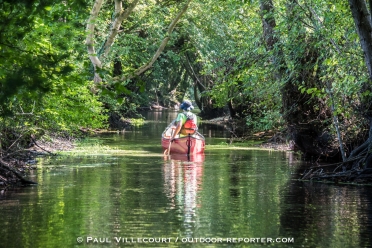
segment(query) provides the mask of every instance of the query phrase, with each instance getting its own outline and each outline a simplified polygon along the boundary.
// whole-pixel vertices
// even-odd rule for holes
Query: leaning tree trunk
[[[158,58],[165,48],[169,41],[171,37],[173,31],[176,25],[181,18],[183,14],[185,14],[189,6],[189,5],[192,0],[187,0],[184,6],[183,7],[172,21],[168,27],[166,34],[159,46],[157,50],[153,56],[147,63],[136,70],[131,74],[129,75],[123,76],[119,78],[114,78],[115,82],[116,81],[122,82],[140,75],[149,70]]]
[[[102,64],[96,53],[94,45],[94,39],[95,23],[103,3],[103,0],[96,0],[91,11],[86,28],[87,35],[85,44],[86,43],[88,54],[94,68],[94,82],[97,83],[101,82],[102,80],[97,72],[97,68],[101,68]]]
[[[356,28],[357,32],[359,36],[361,47],[364,53],[365,61],[369,75],[369,81],[364,83],[361,88],[361,92],[372,91],[372,25],[371,14],[372,2],[369,0],[370,7],[369,11],[365,0],[349,0],[349,4]],[[360,108],[362,110],[362,114],[369,122],[369,135],[367,141],[355,150],[357,150],[361,153],[363,153],[361,147],[365,146],[364,151],[366,154],[363,158],[362,162],[364,163],[363,168],[372,167],[371,161],[372,163],[371,155],[369,155],[372,149],[372,109],[371,105],[372,101],[372,97],[368,94],[366,95],[362,95],[361,99]],[[356,152],[353,151],[350,155],[348,159],[349,161],[355,158]],[[355,168],[362,163],[353,163]]]
[[[365,0],[349,0],[350,7],[352,14],[356,27],[360,40],[361,46],[364,52],[365,61],[369,74],[370,81],[372,79],[372,27],[371,16],[368,10],[367,5]]]
[[[114,81],[119,83],[133,78],[142,74],[152,67],[155,62],[163,51],[171,37],[171,35],[176,25],[188,8],[190,3],[193,0],[187,0],[185,4],[177,14],[168,27],[166,34],[152,58],[144,65],[137,69],[130,75],[122,75],[113,78]],[[97,54],[94,47],[94,39],[95,23],[103,3],[103,0],[96,0],[91,11],[86,28],[87,33],[86,42],[89,57],[93,65],[95,74],[94,79],[95,82],[101,82],[102,80],[98,74],[97,71],[98,68],[102,68],[102,62],[99,57],[101,51]],[[122,6],[122,1],[118,0],[115,0],[115,17],[113,22],[111,26],[110,32],[104,44],[102,49],[104,58],[108,56],[111,47],[118,33],[120,28],[123,21],[128,18],[133,11],[137,4],[138,4],[139,0],[135,0],[124,10]]]

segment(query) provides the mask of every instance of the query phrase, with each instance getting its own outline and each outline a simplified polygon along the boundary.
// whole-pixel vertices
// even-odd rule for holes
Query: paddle
[[[169,140],[169,144],[168,148],[164,151],[164,155],[170,155],[170,150],[172,142],[173,131],[174,131],[172,127],[171,135],[170,136],[171,138]]]
[[[168,150],[167,148],[164,154],[166,155],[170,155],[170,150],[172,142],[172,141],[170,138],[169,143]]]

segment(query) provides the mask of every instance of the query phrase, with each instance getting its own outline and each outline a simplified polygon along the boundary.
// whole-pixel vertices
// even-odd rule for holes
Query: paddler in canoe
[[[183,112],[178,114],[176,118],[166,129],[163,133],[162,138],[162,145],[165,150],[164,153],[169,155],[171,151],[177,153],[199,153],[204,151],[204,138],[201,134],[196,131],[198,130],[197,123],[197,116],[190,111],[194,108],[190,100],[186,100],[181,103],[180,108]]]

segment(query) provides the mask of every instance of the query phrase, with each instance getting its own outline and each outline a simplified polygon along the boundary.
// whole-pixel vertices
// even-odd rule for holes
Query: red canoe
[[[205,139],[203,135],[202,135],[198,132],[195,133],[195,134],[188,136],[177,138],[173,141],[170,147],[170,154],[174,153],[181,154],[195,154],[202,153],[204,152],[205,144]],[[170,124],[165,130],[162,135],[162,146],[164,150],[168,149],[169,147],[170,138],[173,130],[172,129]]]

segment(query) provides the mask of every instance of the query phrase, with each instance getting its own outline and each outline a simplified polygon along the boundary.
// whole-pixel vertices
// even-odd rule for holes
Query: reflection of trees
[[[324,227],[324,223],[329,223],[330,219],[329,215],[318,216],[324,212],[314,209],[319,205],[329,205],[329,198],[325,197],[317,197],[317,195],[311,188],[299,183],[290,182],[288,190],[285,192],[283,209],[280,219],[282,231],[281,229],[281,233],[294,236],[294,234],[288,233],[292,230],[298,230],[299,232],[295,234],[295,240],[300,243],[305,244],[307,239],[309,243],[314,243],[317,236],[320,237],[324,235],[317,235],[317,231],[327,231]],[[329,195],[327,188],[319,189],[323,192],[322,196]]]
[[[198,202],[198,193],[201,188],[203,169],[203,164],[196,162],[188,162],[177,160],[170,160],[170,162],[166,162],[163,167],[164,179],[164,187],[165,193],[170,202],[170,208],[181,211],[181,217],[183,224],[185,237],[192,237],[194,226],[197,221],[196,209],[199,207]]]
[[[138,138],[143,138],[145,137],[147,139],[151,138],[151,139],[156,137],[160,142],[160,138],[159,135],[164,131],[165,127],[169,125],[177,116],[178,112],[176,111],[168,110],[166,110],[162,111],[147,111],[141,112],[141,114],[144,118],[146,120],[145,127],[136,128],[141,131]]]
[[[361,195],[357,194],[358,189],[353,187],[336,185],[330,185],[321,183],[301,182],[294,182],[292,181],[288,183],[288,189],[282,197],[284,199],[281,205],[282,211],[280,219],[281,224],[281,228],[280,232],[282,236],[294,236],[296,243],[306,244],[321,244],[325,247],[344,247],[345,244],[349,244],[355,247],[366,247],[366,244],[370,244],[371,238],[371,216],[360,216],[360,213],[366,213],[371,207],[370,202],[366,201],[367,195]]]
[[[361,215],[359,220],[361,225],[360,232],[360,237],[361,239],[359,247],[367,247],[371,246],[372,242],[372,197],[371,192],[369,188],[363,188],[360,192],[360,198],[362,199],[358,210],[358,213],[367,213]]]

